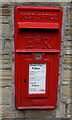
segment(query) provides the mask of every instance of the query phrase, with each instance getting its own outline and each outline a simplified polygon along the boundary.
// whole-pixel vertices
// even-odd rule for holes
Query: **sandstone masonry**
[[[0,117],[5,118],[43,118],[72,118],[72,94],[71,96],[72,88],[72,50],[72,3],[70,2],[62,2],[61,0],[58,2],[48,2],[48,0],[45,2],[27,2],[23,0],[23,2],[19,1],[21,0],[12,1],[8,0],[6,1],[0,1],[0,11],[2,10],[2,14],[0,13],[0,22],[2,26],[2,39],[0,39],[0,43],[2,40],[2,54],[0,51],[0,64],[2,60],[2,67],[0,67],[0,73],[1,73],[2,70],[2,78],[0,74],[0,78],[0,83],[2,79],[2,84],[0,88],[0,92],[2,88],[2,102],[0,102],[0,109],[2,105],[2,115],[0,112]],[[59,74],[58,93],[58,99],[57,108],[54,110],[23,110],[25,111],[17,110],[15,109],[14,100],[14,8],[17,6],[21,6],[19,5],[38,6],[54,6],[61,7],[63,10],[63,19],[62,34],[61,49]],[[0,34],[1,36],[1,31]]]

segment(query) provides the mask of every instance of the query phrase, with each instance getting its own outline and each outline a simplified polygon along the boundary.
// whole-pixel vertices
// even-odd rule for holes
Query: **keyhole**
[[[24,79],[24,83],[26,83],[26,79]]]

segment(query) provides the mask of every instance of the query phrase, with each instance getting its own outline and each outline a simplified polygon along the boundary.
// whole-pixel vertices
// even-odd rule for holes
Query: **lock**
[[[24,79],[24,83],[26,83],[26,79]]]
[[[35,53],[35,59],[42,59],[42,54],[40,53]]]

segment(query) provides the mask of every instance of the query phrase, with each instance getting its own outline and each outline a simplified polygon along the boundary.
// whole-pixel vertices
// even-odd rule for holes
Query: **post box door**
[[[21,98],[20,102],[21,100],[21,106],[35,106],[35,105],[39,106],[43,106],[48,105],[52,106],[53,104],[53,107],[55,103],[54,99],[55,95],[54,90],[55,92],[54,83],[56,83],[56,78],[54,79],[55,81],[54,81],[51,79],[55,77],[54,68],[54,64],[55,66],[54,61],[55,57],[57,57],[56,55],[50,54],[41,53],[42,57],[41,59],[36,59],[35,57],[36,53],[24,53],[26,54],[22,54],[20,58],[21,62],[21,81],[20,79],[21,83],[21,95],[20,100]],[[53,87],[50,87],[50,83],[51,85]],[[52,96],[51,94],[52,91]]]

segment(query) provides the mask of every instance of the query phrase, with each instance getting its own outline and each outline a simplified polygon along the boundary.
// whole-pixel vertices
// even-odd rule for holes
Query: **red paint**
[[[19,22],[18,24],[18,28],[34,28],[47,29],[59,29],[59,24],[53,23],[49,24],[51,23],[44,23],[42,22],[43,23],[35,22],[32,23],[31,21],[30,23],[26,22],[25,23],[23,22]]]
[[[56,107],[57,99],[58,79],[59,63],[60,53],[61,35],[62,17],[62,12],[61,8],[55,7],[48,7],[30,6],[21,6],[15,8],[15,14],[14,18],[15,22],[14,27],[15,25],[14,33],[15,33],[14,37],[15,53],[15,92],[15,104],[17,109],[53,109]],[[29,64],[31,63],[46,63],[46,93],[36,94],[30,94],[28,93],[29,85]],[[39,53],[38,52],[42,54],[42,58],[40,59],[35,59],[35,53]],[[39,90],[42,91],[44,91],[44,89]]]

